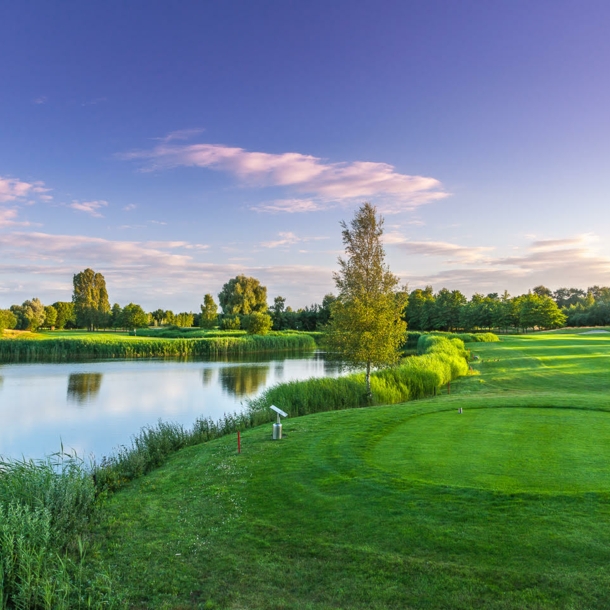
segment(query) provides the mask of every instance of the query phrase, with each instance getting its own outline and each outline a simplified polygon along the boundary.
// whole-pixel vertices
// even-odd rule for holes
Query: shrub
[[[266,335],[271,330],[273,323],[271,316],[267,314],[259,312],[254,312],[245,317],[244,322],[244,326],[248,333],[254,335]]]
[[[241,327],[241,321],[239,315],[234,315],[232,316],[223,316],[220,322],[220,330],[239,330]]]

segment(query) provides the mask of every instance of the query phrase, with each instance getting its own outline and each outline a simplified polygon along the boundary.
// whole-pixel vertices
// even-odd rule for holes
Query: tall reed
[[[116,603],[105,575],[99,573],[91,584],[84,576],[85,536],[95,505],[95,488],[90,472],[76,455],[59,453],[43,461],[21,460],[0,460],[0,610],[11,608],[38,609],[91,608],[112,608]]]
[[[310,350],[315,348],[315,340],[307,334],[298,334],[234,336],[219,336],[203,338],[187,339],[137,338],[100,334],[84,338],[5,339],[0,341],[0,361],[21,362],[78,360],[84,359],[141,358],[183,357],[212,357],[229,354],[241,354],[261,352]]]

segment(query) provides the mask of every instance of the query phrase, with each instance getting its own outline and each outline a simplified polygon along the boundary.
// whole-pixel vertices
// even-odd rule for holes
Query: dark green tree
[[[269,307],[269,311],[272,318],[273,326],[273,330],[284,330],[286,326],[285,326],[284,322],[285,314],[285,306],[286,300],[283,296],[278,296],[274,298],[273,306]]]
[[[62,329],[76,326],[76,319],[74,311],[74,302],[54,302],[53,306],[57,312],[57,317],[55,325],[57,329]]]
[[[219,295],[219,301],[224,315],[234,315],[236,314],[247,315],[253,312],[267,312],[267,290],[256,278],[239,275],[232,279],[224,285]]]
[[[83,271],[74,275],[73,280],[74,291],[72,300],[74,304],[77,324],[92,330],[106,326],[109,320],[110,306],[104,276],[100,273],[96,273],[92,269],[88,268]]]
[[[51,329],[55,327],[58,315],[57,310],[53,306],[49,305],[44,307],[45,314],[44,327]]]
[[[161,309],[157,309],[151,313],[151,316],[156,325],[157,326],[161,326],[164,322],[165,316],[165,312]]]
[[[130,329],[133,328],[143,328],[148,326],[148,315],[139,304],[130,303],[122,308],[121,317],[122,327]]]

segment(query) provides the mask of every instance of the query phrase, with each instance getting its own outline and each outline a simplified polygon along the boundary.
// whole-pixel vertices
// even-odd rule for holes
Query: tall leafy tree
[[[369,203],[364,203],[348,226],[345,222],[341,222],[346,258],[339,258],[339,271],[333,275],[338,291],[337,300],[331,305],[331,316],[327,333],[328,345],[351,367],[365,369],[366,391],[371,397],[370,376],[372,368],[387,366],[396,363],[400,357],[400,349],[406,338],[406,324],[402,318],[407,299],[406,292],[399,290],[399,278],[391,273],[385,262],[385,254],[381,240],[383,232],[383,219],[376,214],[376,208]]]
[[[74,312],[74,302],[54,302],[53,306],[57,312],[57,317],[55,325],[57,329],[63,329],[66,327],[74,327],[76,324],[76,320]]]
[[[104,276],[100,273],[96,273],[92,269],[88,268],[83,271],[73,276],[73,283],[74,289],[72,298],[75,308],[75,313],[78,325],[87,327],[90,330],[106,325],[108,321],[108,315],[110,312],[110,306]]]
[[[57,320],[58,314],[57,310],[51,305],[44,307],[45,315],[44,326],[48,328],[54,328],[56,324]]]
[[[153,320],[157,326],[161,326],[163,324],[165,317],[165,311],[159,308],[151,313],[151,316]]]
[[[208,293],[204,295],[204,301],[201,307],[201,314],[199,318],[199,326],[202,328],[212,328],[216,326],[218,321],[218,307],[214,300],[212,295]]]
[[[232,316],[236,314],[247,315],[253,312],[260,312],[265,313],[267,310],[267,291],[266,287],[261,285],[259,280],[255,278],[242,275],[238,275],[225,284],[219,294],[219,301],[223,311],[223,314]]]
[[[148,326],[148,315],[139,304],[130,303],[124,307],[123,307],[121,315],[122,326],[125,328],[143,328]]]
[[[20,330],[36,331],[39,328],[44,325],[45,317],[45,311],[44,306],[38,298],[33,298],[33,299],[24,301],[24,302],[21,306],[17,305],[11,306],[11,310],[17,319],[17,323],[16,328]]]
[[[284,330],[285,326],[284,322],[285,314],[286,300],[283,296],[278,296],[274,298],[273,305],[269,309],[270,314],[272,318],[273,326],[273,330]]]
[[[17,318],[11,310],[6,310],[0,309],[0,336],[5,329],[14,329],[16,326],[18,321]]]

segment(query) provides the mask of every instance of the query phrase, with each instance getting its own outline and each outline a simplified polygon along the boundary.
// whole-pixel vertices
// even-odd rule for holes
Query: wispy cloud
[[[494,249],[493,247],[477,246],[465,246],[447,242],[435,241],[416,241],[408,239],[398,232],[390,232],[384,235],[384,243],[391,245],[395,245],[405,252],[427,256],[445,257],[447,263],[460,262],[473,262],[482,260],[485,255]]]
[[[25,221],[20,221],[16,220],[18,216],[18,210],[14,208],[0,208],[0,227],[30,226],[32,223]]]
[[[37,105],[41,105],[47,103],[48,99],[46,95],[45,97],[44,95],[38,97],[33,100],[33,103]]]
[[[123,211],[131,211],[137,208],[136,204],[129,204],[124,207],[123,206]]]
[[[494,256],[487,254],[478,258],[460,257],[460,246],[451,243],[451,248],[438,247],[439,252],[446,250],[448,254],[455,247],[457,252],[447,263],[452,266],[430,275],[414,276],[409,277],[410,283],[425,284],[430,283],[439,288],[443,286],[462,289],[469,292],[490,290],[497,292],[506,288],[513,293],[520,293],[539,284],[543,284],[553,289],[564,286],[585,288],[595,284],[608,285],[610,281],[610,257],[599,251],[595,244],[600,241],[596,234],[586,234],[566,238],[537,240],[532,242],[523,249],[524,254],[516,256]],[[427,246],[416,246],[412,252],[422,254],[433,254],[437,249],[436,242],[421,242],[425,244],[434,244],[428,252]],[[455,267],[461,263],[466,263],[467,267]]]
[[[379,201],[379,207],[386,213],[398,212],[444,198],[448,195],[438,180],[430,177],[408,175],[397,172],[394,166],[386,163],[365,161],[343,162],[330,162],[315,156],[292,152],[278,154],[248,151],[244,149],[217,144],[172,144],[166,139],[150,150],[140,150],[118,155],[120,159],[144,162],[143,170],[148,171],[181,167],[198,167],[227,172],[235,176],[244,186],[257,187],[279,187],[308,196],[282,199],[254,207],[259,211],[274,212],[316,211],[335,204],[371,198]]]
[[[311,199],[280,199],[251,206],[251,209],[258,212],[273,213],[299,213],[320,211],[329,207],[321,201],[315,201]]]
[[[282,265],[260,266],[253,265],[246,259],[223,263],[206,262],[200,258],[207,255],[207,245],[180,241],[144,241],[110,240],[79,235],[55,235],[47,233],[15,231],[11,233],[0,233],[0,294],[4,286],[12,285],[10,298],[15,302],[35,293],[43,299],[69,299],[70,281],[74,273],[88,266],[103,273],[107,280],[111,299],[124,303],[131,301],[138,302],[149,308],[157,307],[196,308],[205,291],[218,292],[230,278],[242,273],[259,278],[269,289],[269,296],[280,294],[289,296],[292,305],[304,305],[310,303],[313,295],[323,295],[332,288],[331,269],[308,265]],[[66,282],[65,294],[45,292],[40,287],[51,282]],[[19,285],[15,285],[13,278],[19,278]]]
[[[260,245],[265,248],[289,247],[288,246],[303,242],[316,241],[327,239],[327,237],[300,237],[292,232],[278,232],[279,239],[277,240],[262,242]]]
[[[182,141],[190,139],[200,134],[206,130],[202,128],[189,128],[191,129],[176,130],[163,137],[159,138],[153,138],[154,140],[158,140],[167,143],[173,141]]]
[[[27,182],[14,178],[0,177],[0,203],[4,203],[14,201],[23,201],[27,198],[32,196],[38,199],[45,201],[51,200],[53,197],[47,194],[50,190],[45,186],[43,182],[38,181],[34,182]]]
[[[107,97],[97,97],[99,98],[94,98],[83,102],[82,101],[81,106],[85,107],[86,106],[94,106],[107,101]]]
[[[304,239],[297,237],[293,232],[280,232],[279,235],[280,239],[274,241],[262,242],[260,246],[267,248],[276,248],[282,246],[287,246],[301,242]]]
[[[564,249],[573,246],[581,246],[587,244],[591,244],[599,241],[599,237],[591,233],[587,233],[573,237],[560,239],[552,239],[538,240],[533,242],[530,247],[533,250],[549,250]]]
[[[94,217],[98,218],[102,218],[103,216],[99,211],[100,209],[105,207],[108,205],[108,201],[100,200],[80,202],[75,200],[67,206],[75,210],[87,213]]]

